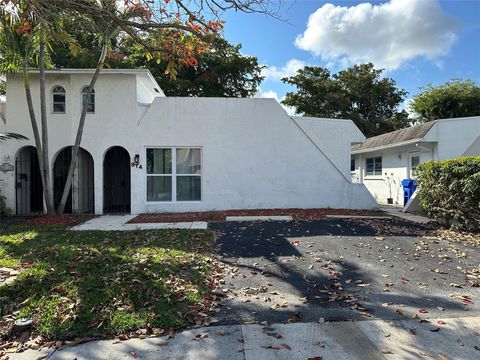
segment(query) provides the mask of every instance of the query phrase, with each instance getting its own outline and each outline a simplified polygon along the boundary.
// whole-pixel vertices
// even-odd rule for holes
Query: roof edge
[[[417,143],[422,142],[428,142],[423,139],[425,138],[415,138],[417,139],[413,139],[406,141],[380,146],[375,147],[356,150],[352,150],[350,154],[359,154],[372,152],[381,151],[387,149],[389,149],[403,146]]]
[[[88,74],[93,73],[97,70],[93,68],[56,68],[54,69],[46,69],[45,72],[47,74],[55,74],[59,73],[68,74]],[[146,69],[102,69],[99,74],[151,74],[150,70]],[[32,74],[39,74],[41,70],[32,68],[27,71]]]

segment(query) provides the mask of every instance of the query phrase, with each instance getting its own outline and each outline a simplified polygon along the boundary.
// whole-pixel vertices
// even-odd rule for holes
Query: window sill
[[[364,177],[364,180],[383,180],[383,176],[381,175],[369,175]]]
[[[201,200],[197,201],[191,200],[193,201],[145,201],[144,203],[147,205],[159,205],[166,204],[164,205],[183,204],[198,204],[203,202]]]

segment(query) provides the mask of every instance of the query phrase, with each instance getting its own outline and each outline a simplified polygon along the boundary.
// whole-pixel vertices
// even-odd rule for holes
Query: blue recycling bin
[[[417,185],[413,179],[403,179],[402,182],[404,197],[404,206],[405,206],[415,191],[417,187]]]

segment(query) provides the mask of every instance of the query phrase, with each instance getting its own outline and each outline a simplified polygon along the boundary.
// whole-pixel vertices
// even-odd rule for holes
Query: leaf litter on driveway
[[[217,224],[222,230],[219,237],[220,249],[228,269],[223,290],[227,295],[227,309],[216,315],[217,319],[231,323],[246,321],[258,321],[274,319],[285,322],[295,313],[301,314],[304,321],[317,321],[320,316],[327,319],[395,318],[416,317],[415,312],[422,316],[453,316],[474,306],[474,294],[478,294],[475,264],[480,263],[480,258],[476,243],[465,244],[440,238],[436,229],[424,229],[391,221],[350,220],[339,223],[331,221],[317,222],[292,222],[287,224],[255,223],[238,225],[232,224]],[[370,234],[365,234],[365,227],[369,228]]]

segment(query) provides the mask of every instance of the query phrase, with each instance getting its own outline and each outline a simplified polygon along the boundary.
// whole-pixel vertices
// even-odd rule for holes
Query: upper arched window
[[[82,105],[86,103],[87,109],[87,113],[94,113],[95,111],[95,92],[93,88],[89,96],[88,95],[88,86],[87,86],[82,89]]]
[[[65,89],[61,86],[55,86],[52,91],[52,95],[53,113],[65,113],[66,109],[66,93]]]

